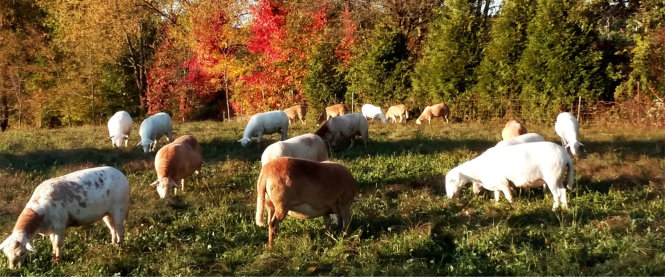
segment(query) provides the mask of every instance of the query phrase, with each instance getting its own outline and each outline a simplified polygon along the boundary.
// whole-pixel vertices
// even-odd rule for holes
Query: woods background
[[[454,117],[463,120],[515,117],[528,121],[552,121],[559,109],[583,112],[582,117],[601,116],[637,122],[663,123],[665,87],[665,3],[661,0],[421,0],[302,0],[298,1],[178,0],[0,0],[0,128],[22,128],[27,126],[48,127],[105,122],[116,110],[125,110],[138,118],[160,111],[167,111],[179,120],[219,119],[288,107],[295,103],[307,103],[311,112],[331,103],[342,102],[358,107],[365,102],[383,106],[404,103],[415,111],[435,101],[444,101],[450,106]]]

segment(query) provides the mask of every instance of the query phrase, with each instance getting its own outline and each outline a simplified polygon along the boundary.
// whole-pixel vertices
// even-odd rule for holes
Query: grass
[[[343,237],[325,230],[321,219],[303,220],[287,219],[282,225],[273,251],[267,250],[267,228],[253,224],[256,179],[260,169],[260,151],[255,148],[244,149],[235,141],[241,137],[244,125],[240,123],[199,122],[175,124],[176,135],[191,134],[198,138],[203,148],[205,162],[200,181],[189,180],[189,190],[166,201],[159,201],[156,192],[148,186],[155,178],[153,163],[154,153],[146,154],[136,148],[113,150],[103,126],[88,126],[50,130],[8,131],[0,135],[0,236],[6,237],[35,187],[44,180],[84,168],[103,165],[115,166],[127,175],[131,186],[131,204],[125,245],[119,248],[109,244],[110,236],[103,223],[68,229],[59,266],[52,265],[49,239],[38,236],[33,242],[38,251],[27,258],[24,266],[14,271],[8,270],[6,258],[0,259],[0,275],[607,275],[665,275],[665,173],[665,135],[661,131],[586,125],[581,129],[588,156],[575,160],[576,189],[569,193],[570,213],[551,212],[552,195],[540,189],[517,191],[516,204],[510,205],[504,200],[495,204],[489,192],[475,198],[469,188],[457,199],[448,199],[443,188],[443,177],[450,168],[477,155],[500,140],[501,122],[441,124],[437,119],[431,126],[370,124],[370,142],[365,149],[361,143],[347,152],[343,144],[330,155],[332,159],[349,167],[358,181],[362,200],[354,204],[349,234]],[[550,141],[559,141],[551,126],[529,126],[529,130],[543,134]],[[316,126],[295,124],[290,132],[291,136],[315,130]],[[138,138],[136,125],[130,141],[135,144]],[[272,134],[263,147],[279,137]]]

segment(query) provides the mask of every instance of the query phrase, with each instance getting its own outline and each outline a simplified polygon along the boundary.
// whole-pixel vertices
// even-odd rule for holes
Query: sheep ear
[[[169,180],[169,186],[172,188],[178,188],[178,186],[176,182],[172,180]]]
[[[36,252],[36,249],[32,246],[30,242],[27,242],[26,244],[26,248],[27,250],[32,252]]]
[[[109,136],[109,139],[113,139],[114,136]]]
[[[237,142],[242,142],[242,139],[238,139],[240,140],[237,140]]]
[[[137,146],[141,146],[141,141],[140,141],[135,145]]]
[[[124,138],[128,139],[130,137],[128,135],[124,135]]]
[[[150,186],[150,187],[155,188],[159,182],[159,180],[157,180],[153,182]]]

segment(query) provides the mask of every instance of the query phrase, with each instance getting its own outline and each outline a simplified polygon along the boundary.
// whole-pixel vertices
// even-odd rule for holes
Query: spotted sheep
[[[351,219],[351,204],[359,200],[358,195],[357,183],[349,170],[343,165],[329,161],[319,162],[300,159],[282,157],[269,162],[262,167],[257,183],[257,199],[255,221],[258,226],[265,226],[264,210],[267,210],[269,231],[268,248],[272,248],[274,239],[277,233],[280,222],[285,219],[287,214],[298,219],[308,219],[322,216],[326,227],[330,228],[331,214],[342,220],[340,226],[343,231],[347,229]]]
[[[122,245],[125,231],[123,224],[128,212],[130,191],[128,182],[123,173],[112,167],[105,166],[77,171],[63,176],[50,179],[43,182],[35,189],[30,199],[21,213],[10,236],[3,241],[0,247],[8,258],[10,268],[14,268],[22,262],[29,251],[36,251],[30,243],[36,234],[49,235],[52,244],[54,263],[59,262],[61,248],[65,235],[65,229],[72,226],[80,226],[90,224],[102,219],[110,230],[112,243]]]
[[[110,118],[107,125],[109,133],[109,137],[114,147],[121,147],[124,141],[124,146],[127,147],[128,142],[131,129],[132,129],[132,119],[128,112],[122,111],[118,111]]]
[[[185,178],[199,172],[202,166],[202,153],[201,148],[197,140],[192,136],[186,135],[178,138],[171,143],[166,145],[159,150],[155,157],[155,168],[157,175],[157,180],[152,183],[151,187],[156,188],[161,199],[167,198],[171,188],[178,189],[177,183],[180,182],[182,187],[182,191],[184,191]]]
[[[525,127],[519,121],[513,120],[511,120],[506,123],[504,128],[502,131],[502,138],[504,141],[527,133],[527,131]]]
[[[163,136],[166,136],[167,141],[171,141],[173,136],[172,124],[171,117],[167,114],[162,112],[151,116],[147,118],[141,123],[139,133],[141,139],[136,146],[141,146],[144,152],[147,153],[156,150],[157,140]]]

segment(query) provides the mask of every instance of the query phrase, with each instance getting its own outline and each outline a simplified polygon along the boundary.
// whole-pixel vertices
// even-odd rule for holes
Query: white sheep
[[[373,104],[365,104],[361,107],[362,115],[371,120],[372,123],[376,117],[377,118],[381,119],[382,123],[386,123],[387,119],[380,107],[372,105]]]
[[[201,148],[197,140],[192,136],[186,135],[178,138],[171,143],[167,144],[158,151],[155,157],[155,168],[157,175],[157,180],[152,183],[151,187],[156,188],[161,199],[168,197],[169,189],[173,188],[177,190],[178,187],[177,182],[181,182],[182,191],[184,191],[185,178],[200,171],[202,166],[202,153]]]
[[[261,164],[264,165],[270,161],[280,157],[290,157],[322,162],[328,160],[328,154],[326,145],[322,138],[312,133],[308,133],[285,140],[273,143],[265,149],[261,157]]]
[[[107,125],[109,133],[109,137],[114,147],[121,147],[124,140],[125,148],[127,145],[131,129],[132,129],[132,119],[128,112],[122,111],[118,111],[110,118]]]
[[[578,155],[581,151],[584,146],[581,142],[578,141],[579,125],[578,121],[571,113],[567,112],[561,112],[557,117],[555,125],[555,132],[560,136],[562,140],[562,144],[566,149],[570,151],[572,155]]]
[[[365,117],[358,113],[354,113],[350,114],[347,114],[331,118],[322,125],[315,133],[317,135],[324,139],[327,139],[332,145],[336,145],[337,141],[344,138],[351,138],[351,143],[347,149],[348,151],[354,144],[356,135],[360,135],[363,139],[365,147],[369,139],[368,136],[368,123]]]
[[[141,146],[146,154],[147,152],[156,150],[157,140],[166,134],[167,141],[171,141],[173,136],[172,125],[171,117],[165,113],[161,112],[147,118],[141,123],[139,133],[141,139],[136,146]]]
[[[567,209],[566,189],[564,183],[572,190],[574,176],[572,160],[564,148],[551,142],[533,142],[502,147],[493,147],[481,155],[450,170],[446,176],[446,192],[449,197],[454,197],[464,184],[471,183],[480,184],[484,188],[495,192],[495,201],[499,200],[499,192],[503,192],[508,202],[513,203],[510,183],[519,188],[529,188],[538,187],[544,184],[550,189],[554,200],[553,211],[560,207]]]
[[[288,132],[289,120],[287,114],[282,111],[271,111],[253,115],[249,121],[245,128],[243,137],[237,141],[244,147],[247,147],[251,141],[251,137],[257,137],[257,141],[259,148],[261,143],[262,135],[267,134],[272,134],[278,132],[281,134],[281,140],[284,140],[288,138]]]
[[[10,268],[14,268],[25,258],[28,251],[36,251],[30,242],[36,234],[49,235],[52,244],[54,259],[54,263],[58,263],[66,229],[71,226],[87,225],[103,219],[111,233],[111,243],[122,244],[124,237],[124,221],[128,213],[130,188],[126,177],[118,170],[112,167],[98,167],[78,171],[59,177],[47,180],[36,187],[30,199],[19,216],[11,235],[0,244],[0,248],[7,255]]]

